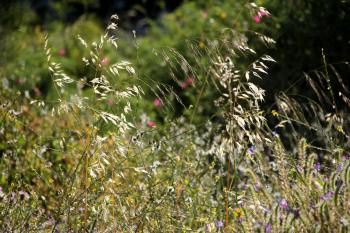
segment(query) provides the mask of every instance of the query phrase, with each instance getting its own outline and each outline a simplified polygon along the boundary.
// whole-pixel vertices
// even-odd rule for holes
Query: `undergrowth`
[[[0,131],[1,138],[0,225],[1,232],[347,232],[349,228],[350,163],[347,109],[349,105],[349,92],[337,72],[337,66],[327,63],[326,56],[322,54],[324,67],[304,75],[317,98],[276,93],[275,105],[269,110],[261,108],[266,92],[256,84],[256,79],[268,79],[268,66],[277,61],[265,54],[259,55],[250,45],[251,38],[257,37],[268,46],[275,44],[272,39],[256,33],[226,29],[220,38],[203,42],[205,49],[198,47],[198,43],[191,44],[193,65],[174,49],[158,51],[171,70],[170,77],[177,68],[192,76],[182,89],[192,86],[197,90],[195,105],[187,107],[171,87],[158,83],[145,84],[130,62],[120,59],[111,64],[103,59],[103,47],[113,47],[118,54],[117,34],[118,16],[112,16],[110,25],[98,41],[88,44],[82,37],[76,36],[87,55],[81,58],[89,73],[78,80],[70,77],[52,54],[48,37],[44,39],[47,63],[57,100],[51,101],[32,97],[29,93],[15,93],[4,81],[1,88]],[[141,109],[146,87],[158,97],[155,106],[172,108],[173,99],[185,107],[184,115],[176,118],[164,115],[162,124],[157,124]],[[249,8],[253,15],[268,17],[270,13],[252,3]],[[210,113],[204,123],[195,121],[196,115],[210,105]],[[341,88],[337,94],[333,85]],[[67,92],[67,87],[76,93]]]

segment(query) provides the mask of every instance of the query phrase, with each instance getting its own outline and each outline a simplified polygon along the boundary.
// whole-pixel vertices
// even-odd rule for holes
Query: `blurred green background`
[[[190,65],[195,63],[191,46],[204,51],[208,41],[218,39],[225,28],[233,28],[238,31],[247,32],[251,30],[272,37],[276,42],[275,46],[268,48],[257,43],[253,48],[262,53],[270,54],[277,62],[270,69],[269,77],[257,82],[267,90],[266,104],[271,104],[279,90],[287,90],[291,93],[305,93],[303,73],[322,67],[322,48],[330,64],[349,60],[350,48],[350,5],[349,1],[333,0],[317,0],[271,1],[259,0],[255,3],[266,8],[272,14],[255,23],[253,13],[249,14],[243,8],[249,2],[244,0],[226,1],[211,0],[205,1],[188,1],[136,0],[132,1],[122,0],[66,0],[62,1],[46,0],[34,0],[22,1],[2,1],[0,12],[0,71],[1,79],[7,79],[10,86],[23,91],[27,90],[32,96],[40,96],[40,98],[50,98],[51,83],[43,49],[43,36],[48,33],[53,53],[62,64],[68,74],[78,79],[89,75],[81,59],[84,52],[75,37],[79,34],[89,42],[97,39],[103,33],[111,15],[116,13],[119,17],[119,49],[117,54],[112,50],[103,51],[108,63],[122,58],[133,62],[140,78],[149,83],[162,83],[171,86],[186,106],[192,105],[198,95],[198,88],[192,88],[186,82],[190,82],[202,79],[174,66],[171,72],[165,63],[166,49],[174,48],[187,59]],[[153,90],[146,95],[150,102],[156,97]],[[175,114],[182,111],[182,105],[175,105]],[[339,69],[340,75],[347,76],[346,71]],[[212,93],[208,92],[203,97],[211,98]],[[350,82],[345,78],[346,86]],[[195,75],[204,76],[200,72]],[[185,92],[183,86],[187,84]]]

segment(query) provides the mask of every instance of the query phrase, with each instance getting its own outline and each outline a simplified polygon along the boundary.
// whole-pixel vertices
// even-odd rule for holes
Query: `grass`
[[[45,49],[51,80],[58,99],[51,102],[17,93],[5,85],[1,86],[0,132],[1,136],[0,185],[0,231],[5,232],[347,232],[349,227],[350,163],[347,108],[348,92],[334,65],[328,64],[323,53],[324,68],[305,75],[317,98],[278,93],[273,110],[262,107],[266,91],[255,84],[256,80],[268,78],[268,65],[277,61],[265,54],[259,55],[250,47],[247,35],[233,31],[225,32],[219,40],[207,41],[205,49],[192,46],[195,64],[189,65],[182,55],[171,49],[164,54],[173,56],[166,65],[183,64],[184,72],[192,74],[194,79],[186,88],[198,89],[193,106],[185,109],[184,115],[175,118],[163,111],[163,123],[153,121],[142,109],[145,93],[149,91],[162,100],[158,108],[172,108],[171,99],[182,101],[174,90],[151,87],[145,91],[137,71],[130,62],[123,60],[110,64],[105,61],[101,51],[106,46],[118,48],[114,35],[117,17],[113,16],[108,28],[98,41],[89,44],[81,37],[77,38],[89,55],[81,59],[91,71],[89,78],[77,80],[68,76],[60,64],[51,53],[49,39],[45,39]],[[206,119],[193,124],[199,110],[212,105],[213,116],[200,116]],[[334,84],[342,87],[340,99],[334,93]],[[263,36],[263,43],[275,43],[272,39]],[[244,65],[239,64],[240,59],[251,61]],[[77,91],[72,94],[65,91],[68,87]],[[252,10],[262,10],[253,4]],[[212,96],[214,104],[206,102]]]

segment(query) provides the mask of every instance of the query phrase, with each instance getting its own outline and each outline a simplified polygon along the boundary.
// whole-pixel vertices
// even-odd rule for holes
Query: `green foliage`
[[[219,4],[214,0],[205,3],[187,2],[175,12],[167,15],[159,26],[153,25],[147,37],[139,37],[117,30],[118,18],[115,14],[104,32],[92,16],[86,16],[69,26],[54,22],[47,27],[53,32],[46,35],[40,27],[20,26],[21,30],[11,35],[19,47],[17,60],[8,60],[1,71],[0,102],[0,231],[9,232],[81,232],[262,232],[347,232],[349,227],[350,164],[349,159],[349,134],[350,124],[346,109],[350,108],[349,91],[338,70],[348,70],[348,63],[329,64],[326,54],[321,54],[322,67],[304,74],[306,81],[317,98],[289,95],[285,92],[266,93],[275,97],[273,109],[263,107],[266,91],[258,84],[269,75],[269,66],[277,62],[265,52],[265,46],[273,45],[274,41],[262,33],[267,30],[271,17],[265,9],[242,1]],[[20,77],[25,77],[24,81],[15,82]],[[45,84],[48,88],[40,89]]]

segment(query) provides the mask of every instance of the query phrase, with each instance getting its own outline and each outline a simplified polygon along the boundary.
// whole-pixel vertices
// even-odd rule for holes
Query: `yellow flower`
[[[337,131],[343,134],[345,134],[345,133],[342,126],[340,125],[339,124],[336,128]]]
[[[271,112],[273,116],[278,117],[279,115],[279,113],[275,110],[273,109]]]
[[[233,212],[234,218],[243,218],[243,214],[244,216],[242,209],[240,208],[235,208]]]
[[[203,41],[201,41],[199,42],[199,46],[202,50],[205,46],[205,45]]]

